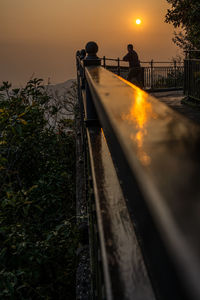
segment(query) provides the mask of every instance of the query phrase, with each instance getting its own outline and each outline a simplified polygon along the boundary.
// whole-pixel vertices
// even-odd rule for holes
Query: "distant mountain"
[[[50,99],[46,108],[46,114],[45,112],[46,119],[48,119],[50,125],[56,128],[54,129],[57,130],[61,125],[60,121],[73,120],[74,118],[74,107],[77,102],[76,80],[74,79],[70,79],[65,82],[46,86],[47,88],[47,92],[50,97]],[[53,107],[57,109],[57,113],[53,115],[49,114]],[[63,125],[63,129],[65,128],[66,132],[67,131],[71,130],[69,128]]]
[[[66,95],[66,91],[70,89],[71,87],[76,81],[75,79],[71,79],[69,80],[68,80],[62,83],[60,83],[53,85],[49,85],[48,88],[49,92],[54,94],[56,93],[60,96],[64,95],[65,93]]]

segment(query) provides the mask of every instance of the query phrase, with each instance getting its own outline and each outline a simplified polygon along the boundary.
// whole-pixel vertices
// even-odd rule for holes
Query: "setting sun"
[[[136,24],[139,25],[141,24],[141,19],[136,19]]]

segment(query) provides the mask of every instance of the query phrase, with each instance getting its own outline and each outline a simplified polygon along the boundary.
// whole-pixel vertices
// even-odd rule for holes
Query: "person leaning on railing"
[[[83,49],[80,51],[80,59],[83,60],[86,56],[86,51],[87,50]]]
[[[129,62],[129,71],[128,75],[127,80],[139,86],[142,86],[141,81],[141,69],[140,62],[138,56],[138,55],[134,49],[133,51],[133,45],[131,44],[130,43],[127,47],[128,52],[123,58],[123,60]]]

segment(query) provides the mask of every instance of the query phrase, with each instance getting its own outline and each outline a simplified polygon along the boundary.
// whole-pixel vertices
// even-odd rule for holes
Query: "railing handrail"
[[[198,50],[186,50],[183,52],[200,52],[199,48]]]
[[[178,64],[183,64],[184,62],[185,61],[180,61],[182,62],[173,60],[171,61],[158,61],[151,60],[149,61],[140,61],[140,63],[145,64],[151,64],[152,61],[153,61],[154,64],[174,64],[175,61]],[[108,58],[104,56],[104,57],[99,58],[103,60],[104,59],[110,61],[114,61],[118,62],[118,61],[126,63],[127,63],[129,62],[122,60],[124,59],[112,58]]]
[[[200,61],[200,58],[186,58],[185,61]]]
[[[187,208],[185,214],[191,207],[191,196],[186,194],[187,187],[190,183],[191,172],[197,172],[200,179],[200,168],[199,164],[195,158],[197,153],[200,128],[161,103],[134,86],[126,82],[119,78],[114,78],[109,72],[100,67],[88,67],[86,70],[86,78],[89,85],[96,110],[107,139],[112,139],[109,132],[111,131],[114,136],[126,159],[144,194],[149,206],[158,223],[160,228],[165,236],[166,245],[172,253],[180,273],[188,281],[190,289],[200,297],[200,288],[196,284],[197,278],[200,278],[200,262],[197,253],[196,245],[189,242],[189,238],[184,231],[184,226],[181,225],[182,221],[178,216],[180,212],[174,210],[176,201],[181,200]],[[196,240],[198,240],[200,225],[198,219],[193,219],[192,215],[187,215],[188,220],[184,220],[188,225],[187,229],[192,236],[196,233]],[[150,114],[147,124],[140,124],[137,114],[148,114],[148,109]],[[134,132],[142,135],[143,141],[133,142],[132,136]],[[193,200],[193,204],[195,207],[195,201],[200,198],[199,187],[197,183],[194,188],[196,195]],[[153,168],[151,171],[157,179],[153,183],[148,174],[148,168]],[[132,107],[137,100],[140,111],[135,108],[134,114]],[[166,181],[162,179],[163,170],[167,174]],[[194,222],[196,226],[189,227],[190,221]],[[167,158],[174,162],[172,165],[167,162]],[[169,144],[174,146],[174,152],[171,151],[171,145],[168,149]],[[170,133],[168,126],[175,128]],[[155,153],[147,151],[153,147]],[[193,168],[189,170],[187,166],[192,164]],[[188,137],[188,141],[187,148],[184,144]],[[175,172],[174,164],[179,168]],[[147,145],[141,148],[140,144]],[[173,194],[168,192],[173,189]],[[179,131],[179,126],[183,128]],[[116,157],[111,151],[111,155]],[[195,212],[194,206],[192,211]],[[185,191],[180,193],[181,190]]]
[[[200,145],[199,141],[200,127],[174,111],[156,99],[122,78],[114,75],[100,65],[100,60],[92,59],[87,58],[79,65],[83,69],[81,81],[85,83],[80,87],[80,78],[78,79],[79,93],[84,104],[85,118],[87,129],[88,141],[97,130],[102,127],[102,137],[108,146],[109,156],[113,162],[128,209],[140,241],[140,245],[148,268],[152,265],[148,255],[153,259],[152,267],[155,262],[162,269],[161,273],[154,270],[157,275],[155,285],[155,291],[161,283],[160,291],[164,290],[167,295],[161,293],[164,299],[186,299],[195,300],[200,299],[200,243],[199,239],[200,225],[199,215],[200,183],[200,164],[199,155]],[[105,234],[107,229],[111,232],[109,225],[110,215],[105,215],[108,207],[106,200],[110,195],[110,190],[106,191],[102,190],[102,182],[106,181],[104,168],[101,174],[97,174],[99,178],[101,187],[98,192],[93,166],[93,179],[97,197],[103,197],[103,206],[100,217],[99,224],[101,229],[103,217],[105,221],[103,230]],[[112,263],[112,257],[116,252],[110,235],[104,244],[104,254],[109,249]],[[101,152],[102,142],[100,148],[91,155],[91,160],[97,165],[102,164],[101,159],[105,153]],[[169,267],[172,260],[172,268],[169,272],[171,276],[164,276],[164,283],[167,277],[167,286],[162,286],[163,274],[167,270],[168,260],[159,259],[160,255],[165,258],[169,257]],[[127,274],[120,273],[121,281],[134,280],[132,272],[127,278]],[[108,279],[109,293],[115,286]],[[95,138],[93,144],[89,141],[91,150],[96,145]],[[106,238],[106,234],[101,236],[101,230],[99,230],[100,240]],[[122,256],[118,259],[123,262],[123,256],[127,251],[122,251]],[[135,299],[145,299],[139,293]],[[159,246],[151,249],[151,242],[157,245]],[[123,218],[122,214],[118,213],[116,218]],[[109,267],[104,274],[110,274]],[[151,275],[152,282],[154,282],[154,277],[148,269]],[[114,240],[118,240],[117,233]],[[163,250],[163,244],[167,251]],[[103,264],[108,263],[104,259]],[[147,224],[151,224],[150,229]],[[105,159],[105,168],[107,159]],[[112,194],[111,198],[116,196]]]
[[[151,89],[151,91],[161,90],[165,91],[170,90],[178,90],[183,89],[183,77],[184,65],[176,62],[166,65],[154,64],[151,60],[150,64],[145,66],[141,64],[141,68],[139,68],[140,74],[140,79],[141,85],[145,89]],[[102,66],[121,76],[126,79],[128,75],[129,69],[129,65],[120,65],[118,60],[116,65],[107,64],[105,58],[102,63]]]

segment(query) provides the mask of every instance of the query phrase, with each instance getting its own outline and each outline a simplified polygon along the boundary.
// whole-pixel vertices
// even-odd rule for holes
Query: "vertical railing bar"
[[[174,69],[175,83],[175,89],[177,86],[177,63],[175,59],[174,62]]]
[[[118,57],[117,61],[118,75],[120,75],[120,58]]]
[[[103,67],[106,68],[106,58],[107,57],[103,56]]]
[[[153,89],[154,85],[153,79],[154,81],[154,77],[153,74],[154,76],[153,71],[153,58],[150,63],[151,65],[151,89]]]

